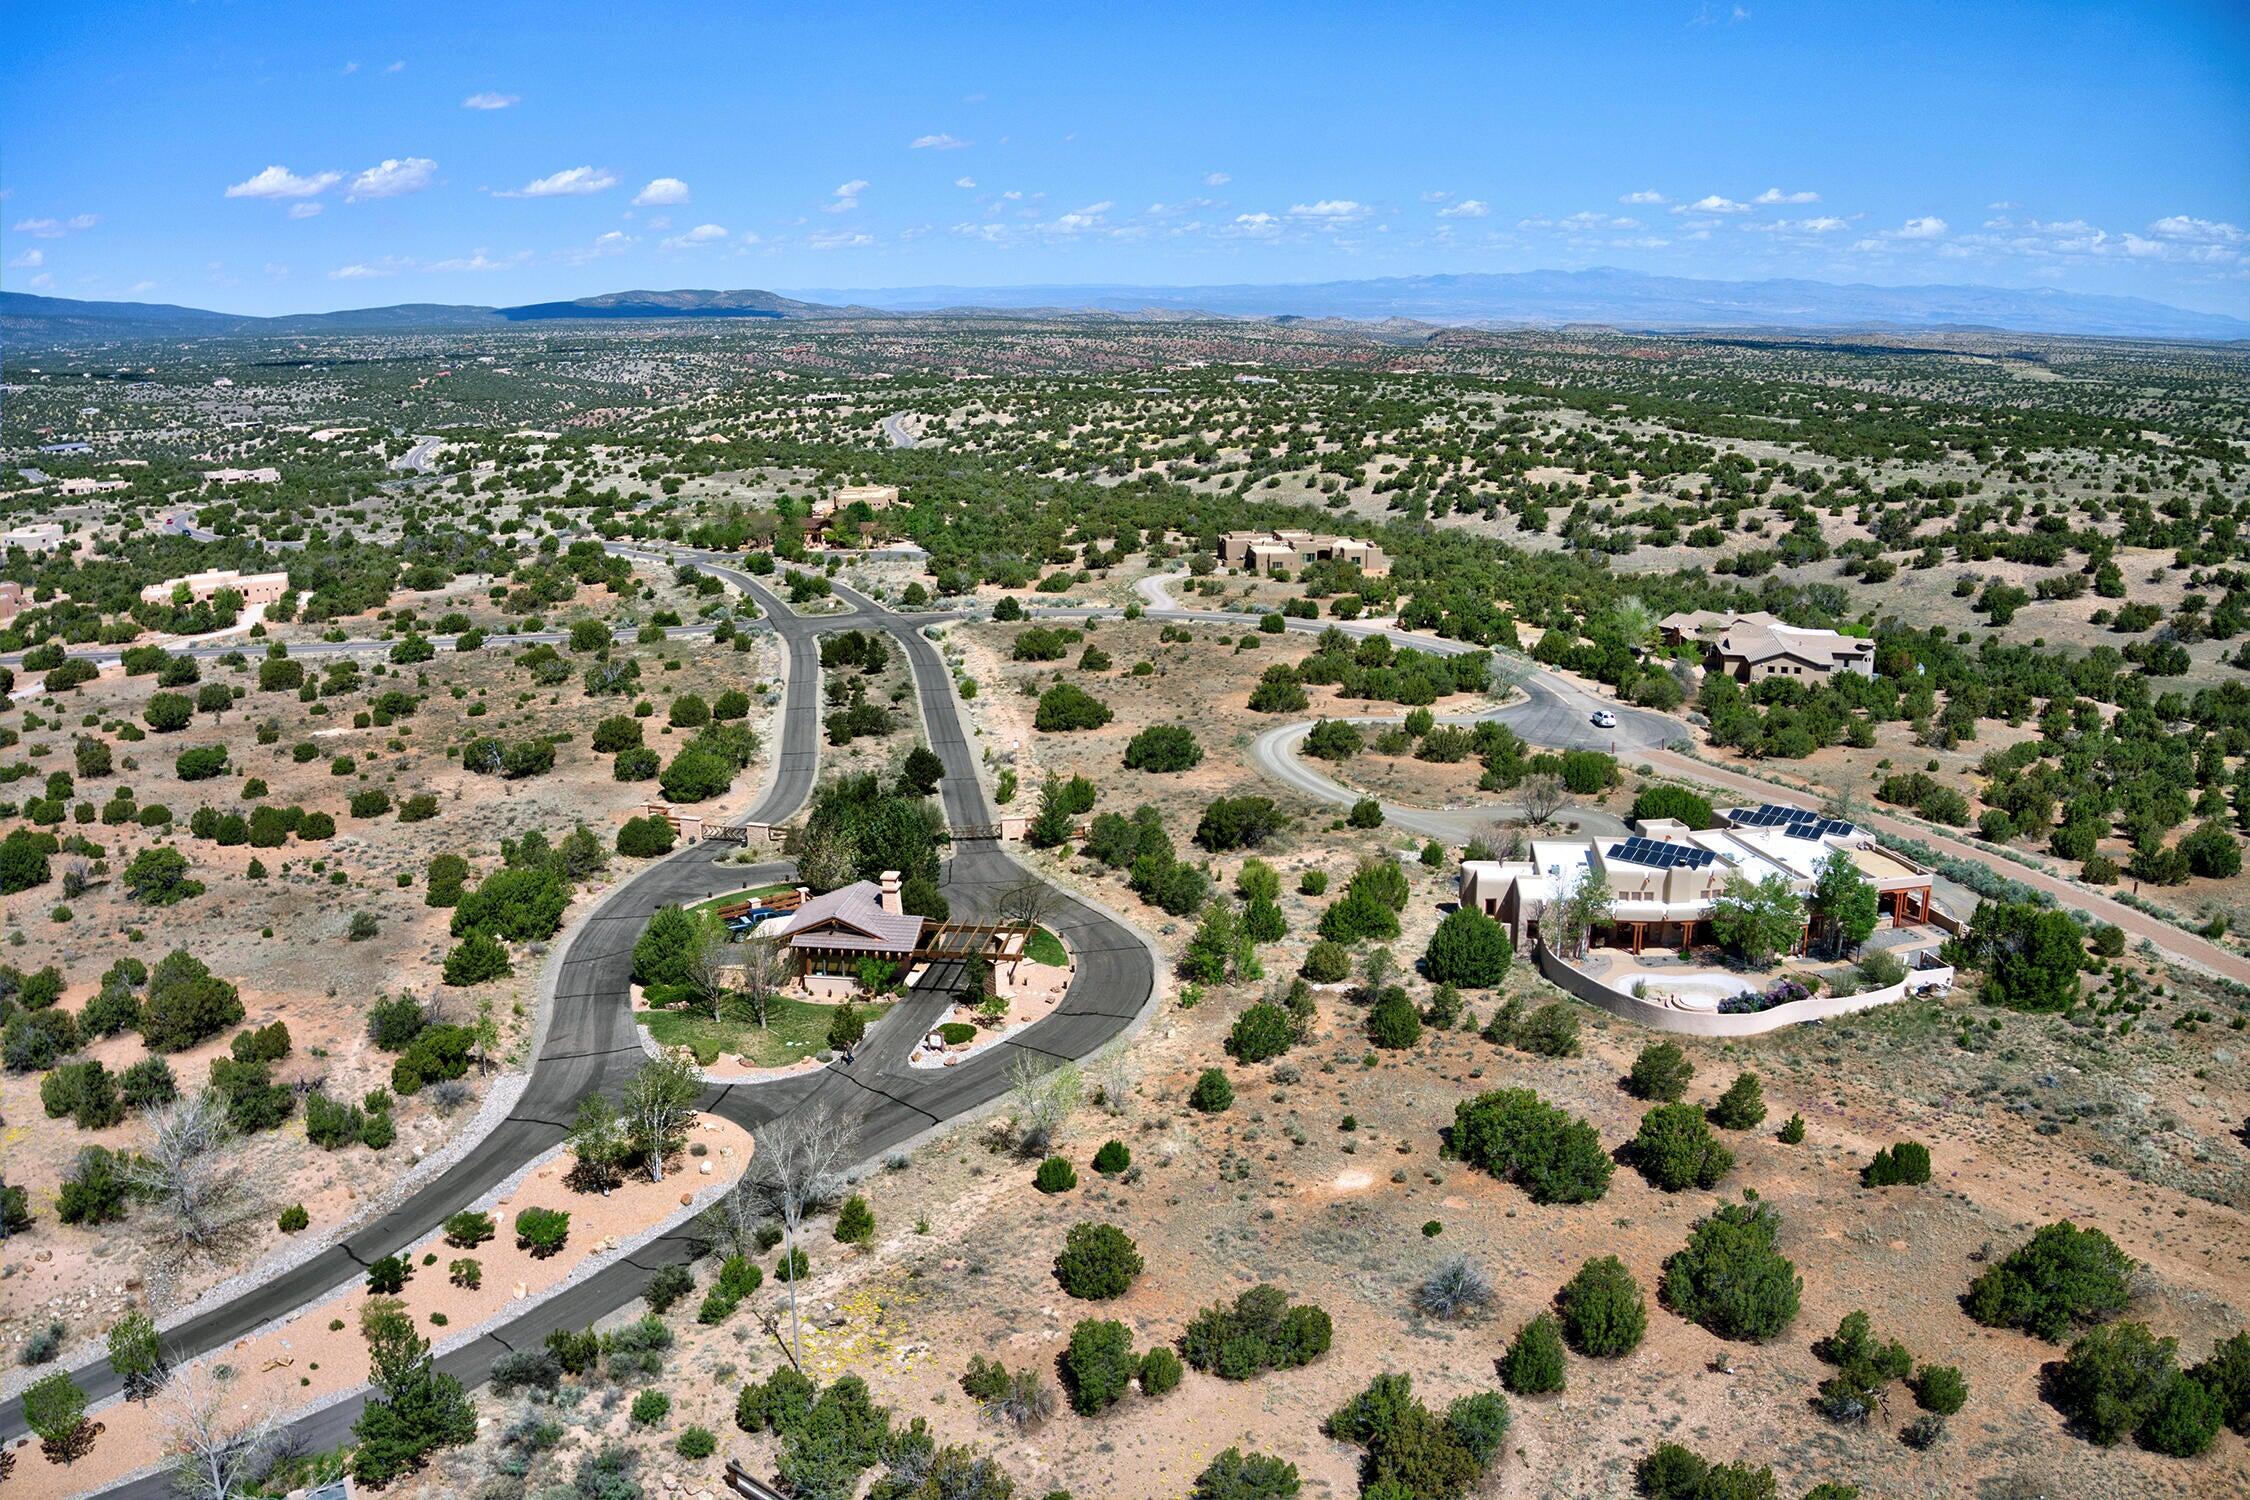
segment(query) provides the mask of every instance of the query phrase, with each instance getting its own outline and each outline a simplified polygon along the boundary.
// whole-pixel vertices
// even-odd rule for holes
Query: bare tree
[[[787,970],[778,941],[752,938],[733,946],[733,958],[741,978],[740,986],[729,991],[727,999],[730,1006],[737,1006],[762,1028],[767,1026],[772,999],[786,979]]]
[[[1518,789],[1518,797],[1524,809],[1527,821],[1535,825],[1543,825],[1552,821],[1569,803],[1569,792],[1560,777],[1551,773],[1537,773],[1525,777]]]
[[[1015,1131],[1018,1151],[1026,1156],[1043,1155],[1059,1127],[1079,1102],[1083,1084],[1077,1066],[1068,1063],[1043,1071],[1028,1055],[1018,1055],[1011,1065],[1011,1123]]]
[[[270,1402],[230,1401],[220,1366],[214,1371],[196,1370],[174,1381],[160,1400],[166,1414],[166,1447],[174,1456],[173,1479],[175,1490],[193,1500],[233,1500],[247,1494],[285,1454],[289,1445],[281,1427],[278,1409]]]
[[[858,1124],[837,1114],[830,1106],[822,1105],[781,1119],[756,1139],[752,1170],[759,1192],[784,1226],[786,1263],[790,1269],[789,1294],[791,1325],[790,1359],[801,1369],[801,1329],[797,1305],[796,1237],[805,1219],[840,1194],[844,1171],[851,1161]]]
[[[635,1149],[641,1153],[652,1180],[662,1181],[664,1155],[677,1149],[704,1085],[689,1053],[681,1048],[668,1050],[646,1063],[625,1087],[620,1113]]]
[[[716,935],[706,935],[688,956],[685,965],[686,983],[704,1013],[714,1018],[718,1016],[722,1002],[732,987],[731,980],[735,967],[733,961],[735,945]]]
[[[159,1208],[165,1237],[189,1254],[210,1254],[224,1249],[253,1221],[263,1215],[266,1201],[237,1161],[223,1096],[207,1089],[160,1108],[152,1117],[152,1138],[147,1150],[133,1161],[128,1178],[136,1192]]]
[[[1137,1071],[1122,1043],[1107,1047],[1090,1062],[1088,1076],[1093,1086],[1095,1101],[1110,1115],[1122,1115],[1128,1112],[1137,1078]]]
[[[1028,876],[1003,888],[994,897],[992,911],[1000,923],[1033,927],[1041,925],[1060,908],[1062,897],[1056,889],[1035,877]]]

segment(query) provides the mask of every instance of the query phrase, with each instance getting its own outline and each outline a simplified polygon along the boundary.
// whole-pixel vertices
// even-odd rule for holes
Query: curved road
[[[658,905],[696,901],[784,874],[789,866],[720,864],[732,845],[688,845],[617,886],[583,921],[560,956],[551,1023],[523,1095],[507,1118],[457,1164],[423,1184],[393,1209],[306,1262],[166,1333],[165,1345],[175,1361],[211,1351],[357,1280],[369,1262],[412,1242],[561,1142],[582,1095],[616,1091],[644,1057],[627,1004],[632,945]],[[1127,1032],[1155,995],[1152,949],[1121,922],[1085,902],[1064,895],[1046,923],[1072,948],[1077,965],[1070,988],[1051,1015],[954,1069],[910,1069],[906,1055],[952,1001],[946,987],[961,978],[958,966],[939,966],[872,1033],[849,1064],[757,1087],[715,1086],[702,1106],[756,1131],[783,1114],[818,1102],[857,1120],[856,1152],[868,1161],[1007,1093],[1015,1058],[1030,1057],[1042,1068],[1090,1056]],[[938,794],[951,824],[994,821],[944,662],[920,628],[940,616],[899,617],[847,589],[838,589],[856,613],[817,617],[796,616],[749,576],[716,559],[696,559],[750,594],[788,646],[790,665],[774,782],[742,821],[780,823],[805,803],[816,776],[820,730],[818,635],[847,628],[880,629],[896,640],[913,671],[928,742],[946,766]],[[553,1329],[584,1326],[638,1297],[652,1268],[689,1259],[702,1248],[691,1228],[677,1230],[439,1358],[439,1368],[475,1386],[503,1352],[538,1346]],[[1027,873],[993,841],[962,841],[946,863],[943,882],[957,917],[972,918]],[[364,1398],[356,1393],[291,1423],[291,1439],[313,1452],[345,1442]],[[119,1388],[105,1362],[71,1372],[95,1400]],[[108,1492],[148,1500],[171,1493],[161,1470]],[[0,1404],[0,1432],[22,1431],[20,1400]]]

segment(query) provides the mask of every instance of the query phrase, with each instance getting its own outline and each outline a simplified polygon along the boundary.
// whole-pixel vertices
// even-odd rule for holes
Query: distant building
[[[1821,863],[1842,849],[1877,890],[1880,910],[1889,912],[1893,927],[1910,927],[1930,920],[1932,876],[1912,861],[1877,846],[1873,838],[1851,824],[1795,807],[1769,804],[1725,811],[1721,827],[1696,832],[1673,820],[1644,820],[1633,835],[1586,839],[1533,840],[1529,859],[1463,861],[1458,881],[1459,901],[1505,923],[1517,944],[1538,936],[1546,911],[1596,871],[1607,880],[1612,896],[1609,922],[1588,937],[1589,944],[1641,951],[1646,946],[1684,948],[1711,941],[1709,925],[1715,899],[1733,873],[1757,882],[1779,874],[1799,895],[1811,891]]]
[[[22,584],[13,580],[0,580],[0,624],[11,620],[20,613],[24,603],[24,588]]]
[[[64,441],[42,445],[37,449],[41,454],[60,455],[83,455],[92,453],[92,445],[85,441]]]
[[[1873,676],[1873,641],[1831,630],[1788,625],[1769,613],[1722,614],[1706,611],[1671,614],[1658,623],[1666,645],[1703,644],[1705,671],[1726,675],[1748,685],[1775,676],[1820,679],[1842,672]]]
[[[65,529],[60,523],[37,523],[18,527],[0,533],[0,550],[17,547],[31,553],[44,553],[52,551],[63,545],[66,535]]]
[[[1356,564],[1364,576],[1381,577],[1390,572],[1390,560],[1378,545],[1355,538],[1317,534],[1300,530],[1227,532],[1220,537],[1219,558],[1224,566],[1265,574],[1278,570],[1297,572],[1317,561]]]
[[[59,494],[65,497],[78,497],[129,488],[129,482],[121,479],[100,479],[81,476],[62,479],[59,486]]]
[[[241,593],[246,607],[278,602],[289,589],[289,577],[285,571],[245,575],[234,569],[208,571],[145,586],[140,595],[143,602],[162,603],[170,601],[178,588],[185,586],[192,601],[200,602],[208,600],[224,589]]]
[[[271,467],[248,468],[224,468],[204,472],[202,477],[206,483],[254,483],[267,484],[278,483],[281,477],[278,468]]]

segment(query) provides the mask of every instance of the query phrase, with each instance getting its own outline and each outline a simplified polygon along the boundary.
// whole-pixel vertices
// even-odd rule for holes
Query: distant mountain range
[[[1594,324],[1630,329],[1994,329],[2018,332],[2212,340],[2250,339],[2250,320],[2182,309],[2139,298],[1963,285],[1880,286],[1785,279],[1739,282],[1663,276],[1605,268],[1592,270],[1414,276],[1299,284],[1228,284],[1197,286],[1073,285],[984,288],[934,286],[877,290],[800,289],[791,295],[822,303],[846,301],[897,312],[997,309],[1101,310],[1124,314],[1201,313],[1219,316],[1370,320],[1402,318],[1438,324],[1498,327]]]
[[[2250,319],[2177,308],[2139,298],[1963,285],[1881,286],[1791,279],[1733,282],[1596,270],[1398,277],[1299,284],[1235,284],[1177,287],[1112,284],[999,287],[930,286],[876,290],[813,289],[787,295],[758,290],[629,291],[514,307],[417,304],[256,318],[164,304],[89,302],[0,291],[0,333],[37,341],[238,335],[297,335],[487,330],[524,322],[706,318],[817,319],[1042,312],[1147,317],[1290,318],[1491,327],[1602,325],[1625,329],[1972,330],[2221,341],[2250,339]]]

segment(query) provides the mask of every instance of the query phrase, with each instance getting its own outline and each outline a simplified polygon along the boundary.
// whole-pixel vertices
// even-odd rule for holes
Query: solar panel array
[[[1759,829],[1780,827],[1786,836],[1808,840],[1817,840],[1830,835],[1847,836],[1856,832],[1851,822],[1827,818],[1816,812],[1791,806],[1767,804],[1754,809],[1740,811],[1732,815],[1732,821],[1740,827]]]
[[[1717,856],[1709,850],[1636,836],[1608,847],[1607,858],[1660,869],[1684,868],[1700,869],[1715,863]]]

